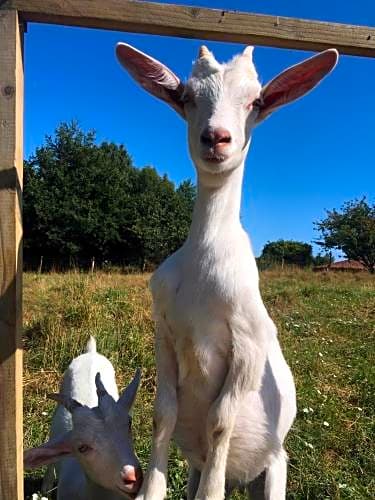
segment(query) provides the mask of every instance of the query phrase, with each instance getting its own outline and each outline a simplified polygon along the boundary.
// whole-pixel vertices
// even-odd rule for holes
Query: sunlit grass
[[[278,326],[280,340],[296,380],[298,400],[298,416],[287,442],[290,459],[289,470],[288,499],[360,499],[373,498],[375,487],[373,436],[374,374],[375,280],[366,274],[315,274],[309,271],[285,270],[261,273],[262,292],[267,308]],[[25,448],[39,444],[47,438],[54,403],[46,399],[46,394],[57,390],[62,373],[72,358],[82,352],[90,334],[97,338],[98,350],[107,356],[115,366],[119,385],[123,387],[131,378],[136,367],[141,366],[143,372],[142,385],[135,408],[134,423],[137,453],[145,466],[150,451],[151,417],[155,375],[153,349],[153,326],[151,318],[151,300],[148,288],[149,275],[133,275],[96,273],[92,275],[78,273],[37,275],[26,273],[24,280],[25,410]],[[185,463],[177,451],[173,449],[170,459],[169,497],[176,500],[184,497],[186,474]],[[27,476],[27,494],[37,491],[41,470]]]

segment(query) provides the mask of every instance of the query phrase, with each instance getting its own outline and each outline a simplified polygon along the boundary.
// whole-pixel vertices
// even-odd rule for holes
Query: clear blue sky
[[[255,253],[259,254],[265,242],[283,238],[310,242],[317,236],[313,229],[313,221],[323,217],[326,209],[340,207],[344,201],[364,196],[375,198],[375,59],[342,56],[336,69],[319,87],[303,99],[277,112],[255,130],[246,169],[243,193],[242,220],[251,237]],[[119,41],[125,41],[163,61],[185,80],[188,76],[201,41],[194,40],[43,25],[29,24],[25,45],[26,82],[25,131],[25,154],[26,158],[41,144],[46,134],[51,134],[60,122],[77,119],[84,129],[96,129],[99,141],[107,140],[125,144],[136,166],[153,165],[160,174],[166,173],[176,184],[187,178],[195,179],[195,173],[187,152],[185,124],[171,109],[139,89],[121,69],[114,56],[114,46]],[[308,2],[293,0],[251,0],[192,0],[184,2],[177,0],[173,2],[287,16],[375,26],[375,3],[371,0],[344,1],[340,0],[316,0]],[[286,67],[312,55],[308,52],[257,47],[254,56],[261,80],[265,82]],[[237,44],[205,42],[220,61],[225,61],[244,47]]]

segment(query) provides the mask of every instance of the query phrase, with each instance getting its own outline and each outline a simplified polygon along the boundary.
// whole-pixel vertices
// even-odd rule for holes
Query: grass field
[[[287,442],[289,456],[288,499],[350,499],[354,500],[375,498],[374,414],[375,396],[374,385],[375,279],[367,274],[314,274],[309,271],[286,270],[261,273],[261,284],[263,297],[270,314],[278,326],[280,341],[296,380],[298,401],[298,415]],[[148,289],[148,275],[97,274],[91,275],[77,273],[38,275],[26,273],[24,277],[25,414],[24,418],[25,448],[39,444],[47,438],[54,403],[46,398],[46,394],[57,390],[62,373],[72,358],[82,351],[90,334],[96,337],[99,351],[107,356],[115,366],[120,388],[129,381],[136,367],[141,366],[143,371],[142,387],[138,396],[134,414],[136,449],[142,463],[146,465],[150,447],[152,402],[154,395],[153,325],[150,317],[151,301]],[[169,482],[169,498],[176,500],[184,498],[186,467],[183,459],[174,448],[170,453]],[[43,471],[38,470],[26,476],[26,498],[38,490]]]

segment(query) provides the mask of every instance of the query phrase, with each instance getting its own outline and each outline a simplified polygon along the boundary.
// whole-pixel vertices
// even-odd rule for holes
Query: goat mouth
[[[117,485],[116,487],[122,494],[131,499],[134,499],[136,496],[138,492],[139,488],[135,488],[134,491],[130,491],[124,488]]]
[[[224,162],[227,158],[225,155],[217,153],[209,153],[203,156],[203,160],[206,162],[217,164]]]

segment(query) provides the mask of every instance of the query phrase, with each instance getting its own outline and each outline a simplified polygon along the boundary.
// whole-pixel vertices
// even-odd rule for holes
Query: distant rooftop
[[[353,260],[341,260],[343,261],[338,261],[331,264],[328,264],[314,267],[314,271],[326,271],[330,270],[337,271],[359,271],[366,270],[365,266],[361,263],[359,261]]]

